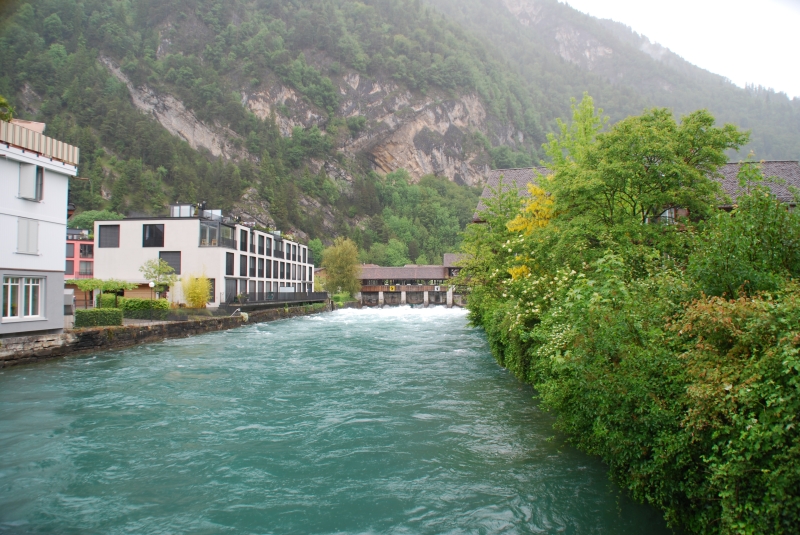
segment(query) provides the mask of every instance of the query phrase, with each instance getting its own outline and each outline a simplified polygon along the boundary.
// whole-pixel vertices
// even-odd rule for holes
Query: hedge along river
[[[496,365],[481,330],[469,328],[465,312],[457,310],[396,308],[379,310],[346,310],[243,328],[0,372],[0,533],[488,533],[669,534],[657,510],[630,502],[607,478],[606,467],[552,437],[552,418],[536,408],[532,391]]]

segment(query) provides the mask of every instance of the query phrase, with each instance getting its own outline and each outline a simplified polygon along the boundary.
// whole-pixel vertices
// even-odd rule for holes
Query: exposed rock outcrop
[[[222,156],[228,158],[235,156],[243,156],[242,152],[231,145],[229,140],[239,137],[229,129],[217,126],[209,126],[201,121],[178,100],[169,94],[160,94],[147,86],[136,87],[110,58],[101,56],[100,60],[116,78],[126,84],[131,95],[134,105],[143,112],[151,114],[171,133],[182,138],[195,149],[203,149],[207,150],[216,157]]]

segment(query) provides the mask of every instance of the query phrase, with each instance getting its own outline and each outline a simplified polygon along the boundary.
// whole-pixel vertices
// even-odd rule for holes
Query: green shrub
[[[97,308],[123,308],[123,304],[127,298],[108,293],[102,293],[97,298]]]
[[[125,298],[120,307],[122,310],[125,318],[136,319],[145,319],[166,320],[169,313],[170,307],[169,302],[165,299],[156,299],[152,300],[148,299],[129,298]]]
[[[94,309],[77,309],[75,312],[75,328],[79,328],[101,326],[121,326],[123,322],[123,313],[121,309],[109,308],[96,308]]]

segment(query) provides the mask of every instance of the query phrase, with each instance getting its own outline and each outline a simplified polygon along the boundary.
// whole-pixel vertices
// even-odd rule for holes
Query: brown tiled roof
[[[361,280],[441,280],[447,278],[447,269],[443,266],[421,265],[407,265],[403,267],[384,267],[365,265],[361,267]]]
[[[527,185],[534,182],[537,175],[542,174],[546,175],[552,173],[547,167],[535,167],[533,168],[501,169],[490,171],[487,181],[475,212],[473,216],[473,221],[481,221],[480,213],[486,209],[484,200],[494,197],[493,191],[500,189],[500,191],[507,191],[515,187],[520,195],[524,197],[529,196]]]
[[[789,189],[793,187],[800,189],[800,162],[794,161],[765,161],[759,165],[765,178],[764,185],[768,186],[772,192],[780,201],[789,203],[795,201]],[[723,176],[721,183],[723,190],[734,202],[742,193],[737,176],[741,167],[741,163],[729,163],[719,169]],[[786,183],[778,183],[769,180],[774,176]]]
[[[444,254],[443,263],[446,268],[454,267],[458,267],[457,263],[464,259],[467,256],[464,254],[448,253]]]

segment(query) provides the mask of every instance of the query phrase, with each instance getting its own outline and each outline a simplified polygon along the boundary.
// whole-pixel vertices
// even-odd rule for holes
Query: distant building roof
[[[794,203],[794,198],[789,188],[792,187],[800,189],[800,161],[765,161],[759,165],[765,178],[764,185],[768,186],[772,192],[781,202]],[[735,202],[742,193],[737,176],[741,167],[742,163],[728,163],[719,169],[723,176],[721,183],[723,190]],[[772,177],[778,178],[782,183],[770,181]]]
[[[498,169],[490,171],[486,183],[475,212],[473,216],[473,221],[478,222],[482,220],[479,214],[487,208],[484,201],[494,197],[494,191],[499,190],[503,192],[516,188],[520,195],[524,197],[530,196],[526,185],[534,182],[536,177],[540,174],[548,175],[552,172],[546,167],[534,167],[532,168]]]
[[[456,265],[467,256],[464,254],[459,254],[450,253],[444,254],[443,263],[445,268],[458,267],[460,266]]]
[[[407,265],[403,267],[383,267],[371,265],[363,265],[361,268],[361,280],[442,280],[448,278],[445,266],[423,265]]]

